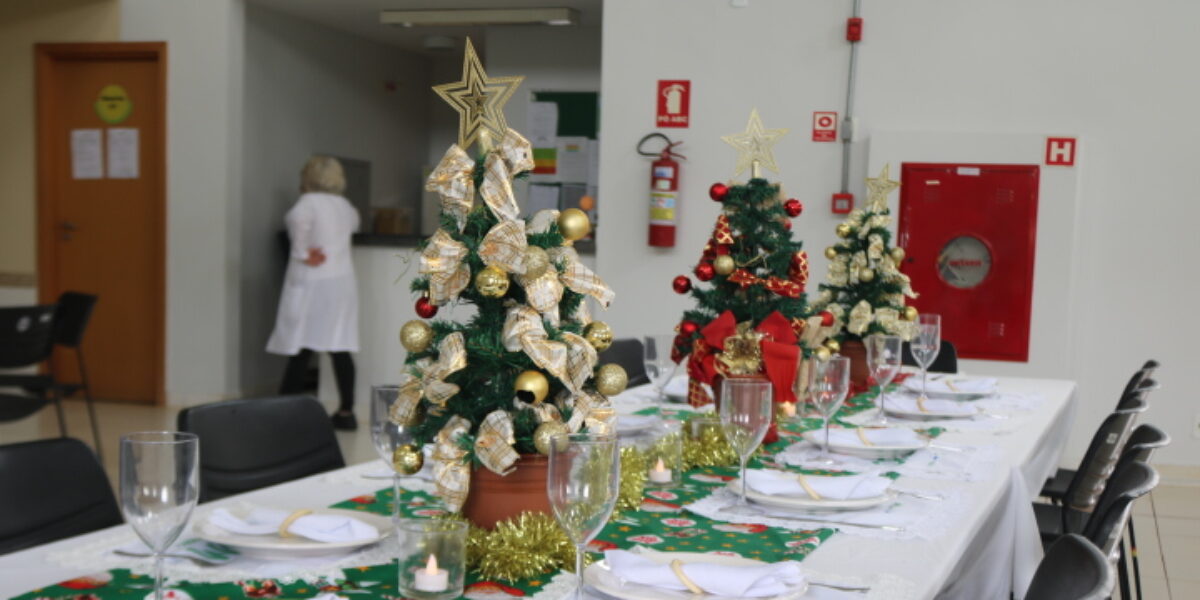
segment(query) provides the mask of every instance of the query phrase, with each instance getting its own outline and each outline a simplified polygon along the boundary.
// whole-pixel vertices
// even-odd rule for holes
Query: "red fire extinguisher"
[[[651,164],[649,245],[659,247],[673,247],[675,243],[675,235],[678,219],[678,199],[680,163],[675,158],[684,159],[684,156],[675,152],[673,148],[683,142],[673,142],[662,133],[651,133],[640,140],[636,149],[640,155],[658,158]],[[652,138],[660,138],[667,144],[657,153],[643,151],[643,145]]]

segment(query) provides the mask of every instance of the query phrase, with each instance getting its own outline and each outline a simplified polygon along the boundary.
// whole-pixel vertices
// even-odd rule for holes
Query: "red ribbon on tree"
[[[779,295],[795,299],[799,298],[803,292],[802,286],[793,281],[786,280],[775,276],[771,276],[765,279],[759,277],[744,269],[737,269],[729,276],[728,280],[739,285],[743,290],[753,285],[762,285],[768,290]]]
[[[801,250],[793,255],[792,261],[789,266],[789,279],[799,285],[802,292],[806,285],[809,277],[809,265],[806,251]]]
[[[764,335],[760,344],[763,363],[763,371],[772,384],[775,402],[796,402],[793,386],[797,371],[800,348],[796,345],[798,340],[788,319],[778,312],[771,312],[754,330]],[[731,311],[725,311],[701,330],[701,338],[696,340],[688,364],[688,374],[692,381],[712,385],[719,372],[716,367],[716,355],[724,350],[725,339],[736,334],[736,319]]]

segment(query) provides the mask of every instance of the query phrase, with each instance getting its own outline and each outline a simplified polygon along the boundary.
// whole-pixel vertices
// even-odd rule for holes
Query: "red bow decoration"
[[[809,265],[807,253],[802,250],[794,254],[789,267],[789,279],[799,285],[802,291],[806,285],[809,277]]]
[[[725,255],[729,254],[729,250],[728,246],[733,244],[734,240],[728,218],[725,214],[720,214],[717,219],[712,235],[703,250],[700,262],[702,263],[711,262],[718,255]]]
[[[764,336],[761,342],[761,351],[765,374],[772,383],[775,402],[796,402],[793,386],[797,371],[800,348],[796,345],[798,340],[788,319],[776,311],[761,321],[755,330]],[[725,311],[701,330],[701,338],[696,340],[688,364],[688,375],[694,381],[712,385],[718,373],[715,363],[716,354],[723,351],[725,339],[736,334],[736,319],[731,311]]]
[[[803,292],[803,287],[793,281],[785,280],[776,276],[771,276],[765,279],[756,276],[745,269],[738,269],[729,275],[728,280],[739,285],[743,290],[753,285],[762,285],[770,291],[779,295],[795,299],[799,298]]]

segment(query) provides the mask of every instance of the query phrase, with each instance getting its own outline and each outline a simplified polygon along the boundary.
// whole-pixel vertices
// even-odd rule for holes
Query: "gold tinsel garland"
[[[618,500],[616,504],[616,511],[636,510],[641,506],[646,482],[648,477],[649,461],[646,452],[632,446],[628,446],[620,449],[620,479]]]
[[[509,581],[534,577],[562,569],[573,570],[575,558],[574,546],[553,517],[542,512],[524,512],[519,515],[497,523],[492,531],[472,526],[468,532],[467,553],[468,568],[477,571],[485,580],[501,579]]]
[[[738,456],[726,439],[719,427],[701,426],[694,436],[688,436],[684,437],[683,458],[685,469],[714,466],[730,466],[738,464]]]

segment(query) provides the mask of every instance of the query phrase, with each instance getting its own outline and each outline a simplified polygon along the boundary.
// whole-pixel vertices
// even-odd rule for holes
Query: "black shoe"
[[[331,415],[332,424],[335,429],[342,430],[353,431],[357,429],[357,420],[352,412],[347,412],[339,411]]]

